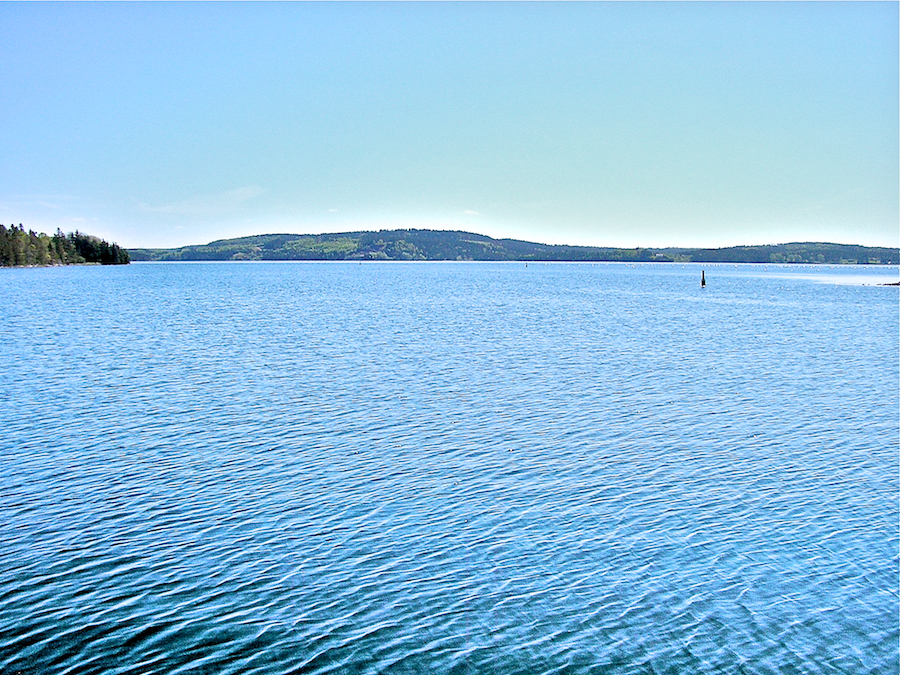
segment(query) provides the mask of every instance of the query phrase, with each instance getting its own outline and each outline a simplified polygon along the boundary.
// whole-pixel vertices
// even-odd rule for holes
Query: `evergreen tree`
[[[115,244],[111,244],[99,238],[77,232],[66,235],[59,228],[53,237],[30,230],[26,232],[23,225],[7,227],[0,223],[0,266],[53,265],[78,264],[88,262],[104,264],[127,264],[131,261],[128,252]]]

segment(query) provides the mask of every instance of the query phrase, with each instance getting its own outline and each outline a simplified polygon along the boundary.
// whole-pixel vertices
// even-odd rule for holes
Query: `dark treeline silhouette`
[[[65,234],[59,229],[52,237],[42,233],[37,233],[31,230],[25,231],[22,225],[7,227],[0,223],[0,266],[34,266],[80,264],[87,263],[114,264],[127,264],[131,261],[127,250],[96,237],[78,232]]]

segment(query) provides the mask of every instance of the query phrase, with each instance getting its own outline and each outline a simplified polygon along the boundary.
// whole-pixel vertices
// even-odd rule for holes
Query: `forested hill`
[[[80,264],[87,263],[114,264],[126,264],[130,261],[128,252],[115,244],[111,244],[99,238],[79,232],[64,234],[59,229],[53,237],[30,230],[26,231],[21,224],[17,226],[0,224],[0,266],[9,267]]]
[[[510,239],[494,239],[481,235],[455,231],[411,230],[393,230],[376,232],[356,232],[314,235],[279,234],[252,236],[215,241],[208,244],[169,249],[129,249],[131,259],[138,261],[287,260],[417,260],[524,261],[727,262],[852,264],[898,264],[898,249],[822,243],[797,243],[766,246],[745,246],[715,249],[666,248],[662,249],[637,248],[631,249],[539,244]]]

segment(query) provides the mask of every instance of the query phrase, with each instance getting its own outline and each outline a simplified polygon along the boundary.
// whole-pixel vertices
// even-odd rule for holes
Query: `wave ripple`
[[[702,293],[691,266],[513,265],[145,264],[122,269],[10,270],[0,283],[11,304],[0,378],[0,671],[6,673],[704,673],[886,673],[898,671],[898,455],[898,307],[893,289],[817,283],[790,269],[715,269]]]

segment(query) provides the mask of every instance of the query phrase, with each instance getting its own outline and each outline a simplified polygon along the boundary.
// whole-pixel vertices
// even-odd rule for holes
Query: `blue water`
[[[705,265],[708,288],[699,288],[699,265],[390,263],[150,263],[127,266],[0,270],[0,673],[898,673],[900,386],[898,289],[876,284],[898,279],[898,268]]]

